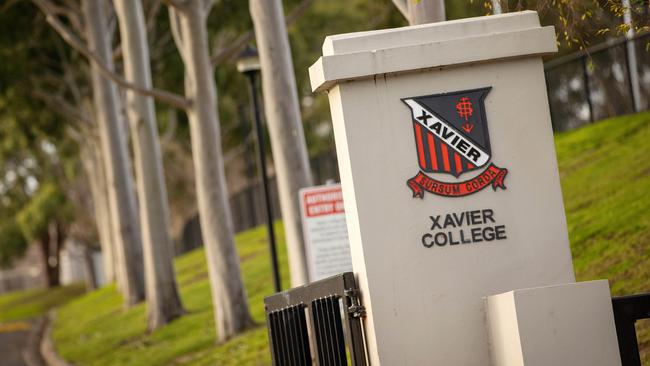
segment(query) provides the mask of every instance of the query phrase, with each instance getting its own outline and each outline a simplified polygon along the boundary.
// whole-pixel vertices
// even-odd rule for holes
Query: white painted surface
[[[352,266],[342,193],[340,183],[306,188],[300,190],[300,199],[303,227],[308,263],[310,282],[315,281],[344,272],[352,271]]]
[[[466,18],[432,24],[427,24],[389,29],[326,36],[322,49],[324,56],[340,55],[364,51],[368,51],[401,46],[415,46],[425,43],[440,42],[444,41],[457,40],[478,35],[489,35],[525,29],[536,29],[541,26],[536,11],[523,11],[504,14],[499,16],[472,18]]]
[[[516,315],[517,311],[512,291],[501,295],[490,296],[485,299],[486,316],[486,320],[488,328],[490,351],[492,366],[503,365],[524,365],[524,361],[520,338],[519,329]]]
[[[535,366],[558,365],[587,366],[612,366],[621,365],[608,281],[603,280],[517,290],[486,298],[486,310],[490,333],[492,366]]]
[[[509,48],[511,44],[487,43],[490,47],[469,48],[477,40],[467,43],[458,38],[454,43],[465,60],[455,59],[464,66],[403,70],[398,74],[370,74],[384,67],[367,68],[365,76],[337,84],[333,79],[329,93],[353,264],[368,315],[364,324],[370,361],[374,365],[446,365],[481,366],[489,364],[488,335],[483,308],[483,297],[516,289],[574,282],[574,278],[556,160],[541,58],[522,55],[488,62],[485,56],[494,55],[488,48]],[[406,182],[419,171],[410,110],[400,99],[490,86],[491,90],[485,100],[493,163],[509,171],[505,181],[508,190],[485,189],[469,196],[458,198],[441,197],[426,193],[423,199],[413,198]],[[429,216],[492,208],[497,225],[506,225],[507,240],[428,248],[421,244],[422,235],[432,229]],[[548,30],[531,25],[531,12],[464,20],[460,36],[472,38],[488,27],[496,39],[523,22],[531,34],[539,33],[525,49],[535,55],[549,50]],[[431,34],[445,34],[446,22],[433,25],[374,32],[363,32],[352,38],[360,46],[365,36],[379,51],[384,36],[388,47],[393,47],[401,32],[411,33],[414,28],[441,27]],[[400,61],[409,65],[423,65],[430,61],[419,59],[436,52],[437,43],[444,50],[451,44],[424,37],[420,41],[431,51],[408,53]],[[462,181],[477,175],[471,172],[456,178],[445,175],[441,179],[454,182]],[[321,62],[324,74],[340,72]],[[505,18],[503,32],[493,19]],[[316,88],[322,81],[311,79]],[[352,46],[344,52],[354,54]]]
[[[513,13],[401,28],[327,37],[323,47],[324,54],[309,70],[313,91],[327,90],[337,83],[370,77],[379,74],[408,72],[419,69],[427,69],[535,55],[545,55],[558,51],[553,27],[540,27],[536,12],[527,11],[519,13]]]

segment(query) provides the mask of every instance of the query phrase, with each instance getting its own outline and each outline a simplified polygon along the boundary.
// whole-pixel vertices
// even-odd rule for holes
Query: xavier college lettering
[[[494,211],[491,209],[477,210],[434,215],[429,216],[430,222],[430,232],[424,233],[421,238],[421,242],[424,247],[429,248],[436,246],[442,247],[463,244],[468,244],[494,241],[507,239],[506,229],[505,225],[499,225],[496,220]]]
[[[483,168],[490,161],[491,155],[490,143],[484,104],[484,100],[492,87],[401,99],[411,110],[417,153],[420,170],[417,175],[407,181],[407,185],[412,191],[414,197],[423,198],[425,191],[441,196],[450,197],[458,197],[470,195],[492,185],[493,190],[500,188],[505,189],[504,180],[509,171],[498,167],[492,163],[479,174],[468,180],[457,182],[444,182],[429,176],[425,173],[438,173],[450,175],[458,179],[463,173]]]

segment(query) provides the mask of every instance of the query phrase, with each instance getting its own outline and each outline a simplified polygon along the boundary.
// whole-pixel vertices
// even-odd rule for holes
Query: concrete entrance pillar
[[[574,277],[552,131],[541,56],[557,51],[553,27],[541,27],[536,13],[529,11],[401,28],[328,36],[323,44],[323,55],[309,70],[314,91],[328,91],[331,108],[354,269],[368,314],[364,324],[370,361],[374,365],[490,365],[489,333],[484,302],[486,297],[517,289],[573,283]]]

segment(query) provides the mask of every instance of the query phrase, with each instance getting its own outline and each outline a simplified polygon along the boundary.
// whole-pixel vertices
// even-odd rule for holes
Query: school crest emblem
[[[410,108],[415,140],[415,145],[420,171],[413,177],[408,180],[407,184],[413,193],[413,197],[423,198],[425,191],[441,196],[458,197],[470,195],[490,186],[495,190],[499,188],[505,189],[504,180],[508,172],[491,162],[491,149],[484,100],[492,87],[481,88],[448,93],[406,98],[401,99]],[[473,171],[481,171],[469,180],[460,180],[461,175]],[[449,176],[452,180],[439,180],[428,174],[438,174],[442,177]]]

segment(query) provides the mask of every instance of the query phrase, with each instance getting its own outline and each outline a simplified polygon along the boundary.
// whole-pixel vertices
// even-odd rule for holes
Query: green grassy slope
[[[555,138],[575,271],[578,280],[609,278],[612,294],[619,295],[650,292],[650,158],[650,113],[644,113],[621,117],[603,121],[576,131],[560,134]],[[644,365],[650,365],[650,320],[637,322],[637,331]]]
[[[602,121],[579,130],[562,134],[555,138],[575,269],[578,279],[609,278],[613,294],[618,295],[650,291],[650,112]]]
[[[222,345],[214,345],[215,340],[209,288],[202,250],[190,253],[176,260],[182,298],[189,312],[186,316],[151,334],[145,334],[144,305],[139,305],[127,311],[122,310],[120,297],[112,286],[101,289],[72,302],[60,309],[54,332],[56,346],[62,356],[80,365],[266,365],[270,363],[264,326],[262,298],[273,291],[264,228],[258,228],[241,234],[236,237],[246,285],[254,318],[261,325]],[[650,291],[650,168],[650,112],[605,121],[571,132],[558,135],[556,141],[576,273],[579,280],[609,278],[615,295]],[[284,243],[281,238],[280,256],[284,287],[288,286]],[[642,347],[650,348],[650,326],[641,329]],[[282,239],[282,226],[277,224],[277,229]]]
[[[73,285],[51,289],[36,289],[13,292],[5,295],[0,296],[0,323],[29,319],[40,315],[55,307],[63,305],[72,299],[84,293],[85,289],[84,284],[77,284]]]
[[[172,364],[205,365],[266,365],[270,364],[264,320],[263,297],[273,292],[265,229],[261,227],[237,235],[236,240],[249,301],[253,317],[259,325],[242,335],[226,343],[216,346],[213,315],[205,259],[202,250],[196,250],[181,257],[175,262],[181,295],[188,314],[170,324],[150,334],[145,333],[145,306],[141,304],[126,311],[122,310],[121,299],[114,286],[108,286],[83,297],[59,310],[53,335],[57,350],[61,356],[80,365],[155,365]],[[282,270],[283,287],[287,288],[289,284],[282,225],[275,224],[279,240],[279,259]]]

